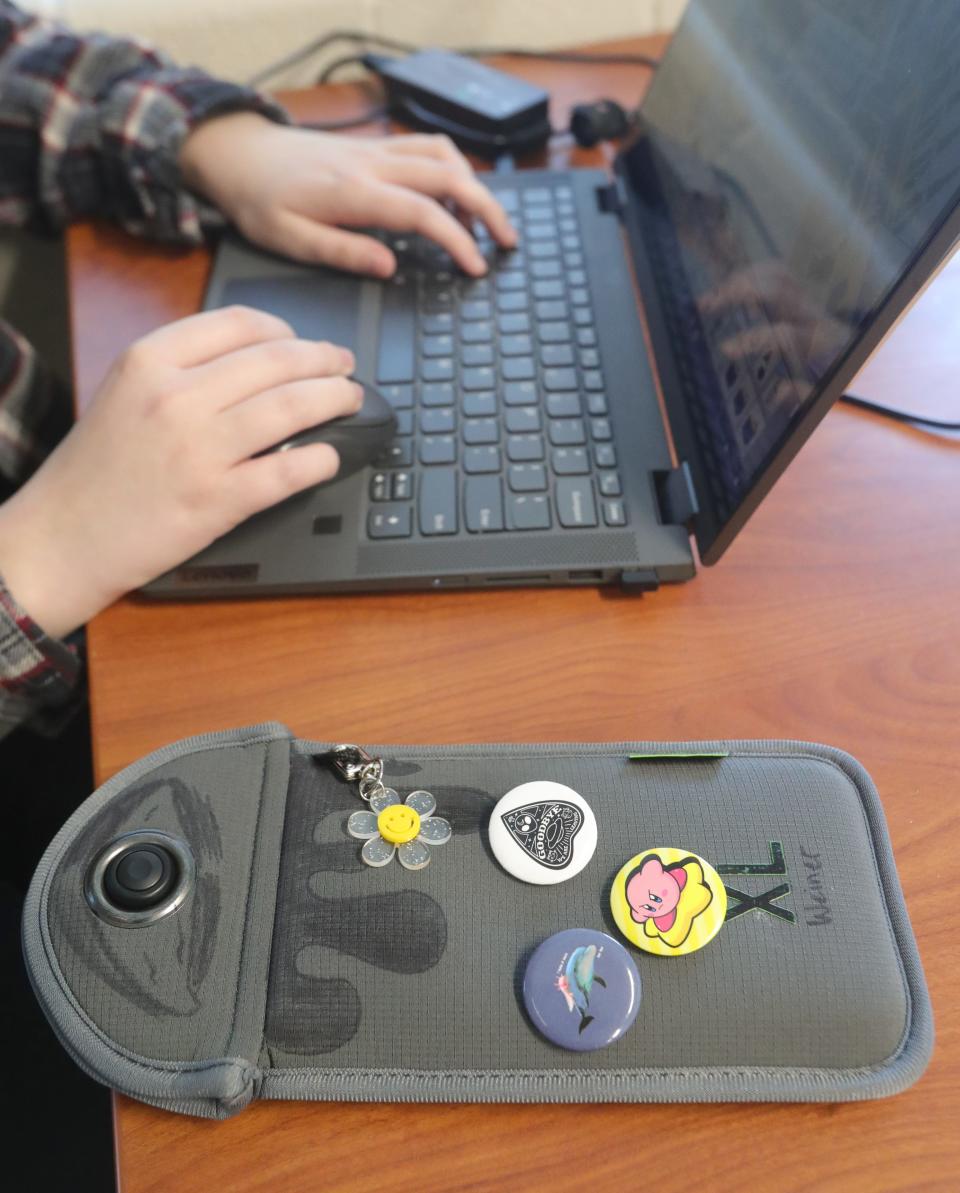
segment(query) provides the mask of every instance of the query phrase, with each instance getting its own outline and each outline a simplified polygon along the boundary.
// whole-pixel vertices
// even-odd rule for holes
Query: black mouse
[[[364,390],[363,404],[357,413],[318,425],[292,437],[279,446],[277,450],[313,443],[328,443],[336,449],[340,458],[340,467],[332,482],[347,477],[373,461],[393,438],[397,425],[393,408],[379,392],[370,385],[355,378]]]

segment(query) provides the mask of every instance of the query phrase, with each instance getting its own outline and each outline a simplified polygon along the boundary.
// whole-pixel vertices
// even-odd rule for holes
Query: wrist
[[[181,177],[186,187],[222,207],[221,196],[228,195],[232,185],[229,176],[229,165],[243,153],[248,152],[250,141],[275,126],[274,122],[261,113],[245,110],[212,117],[203,121],[190,131],[181,146],[178,161]]]
[[[36,526],[28,494],[22,490],[0,507],[0,574],[9,593],[30,618],[51,638],[62,639],[85,623],[122,594],[101,591],[89,571],[58,546],[51,519],[42,519]]]

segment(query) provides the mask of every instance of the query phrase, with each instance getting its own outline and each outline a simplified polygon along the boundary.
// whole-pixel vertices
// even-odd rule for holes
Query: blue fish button
[[[523,978],[523,999],[530,1020],[547,1039],[562,1048],[578,1051],[590,1051],[609,1046],[628,1030],[637,1016],[641,997],[641,981],[635,962],[626,949],[610,936],[592,929],[569,929],[551,936],[539,945],[528,962]]]

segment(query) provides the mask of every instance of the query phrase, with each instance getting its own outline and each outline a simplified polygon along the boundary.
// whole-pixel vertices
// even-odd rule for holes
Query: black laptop
[[[595,170],[494,173],[487,179],[521,232],[517,251],[500,252],[478,231],[491,273],[481,281],[459,274],[441,249],[414,236],[387,236],[399,259],[397,277],[382,283],[284,262],[227,237],[218,249],[205,305],[250,304],[282,315],[304,336],[334,340],[356,351],[358,377],[378,388],[397,410],[397,437],[373,467],[303,494],[257,516],[149,587],[154,595],[176,596],[510,585],[620,584],[641,591],[694,576],[693,536],[704,564],[715,562],[878,342],[960,237],[960,26],[954,5],[893,0],[693,0],[646,97],[636,134],[617,156],[612,179]]]

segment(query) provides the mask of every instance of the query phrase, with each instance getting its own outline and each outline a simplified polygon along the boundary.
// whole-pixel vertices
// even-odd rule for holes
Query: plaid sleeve
[[[79,681],[82,669],[79,655],[75,647],[48,637],[18,604],[6,588],[0,575],[0,739],[22,724],[41,731],[55,732],[74,709],[80,697]]]
[[[0,0],[0,223],[52,228],[86,216],[111,218],[133,233],[196,242],[204,224],[220,222],[214,209],[182,189],[177,158],[188,131],[207,118],[235,111],[255,111],[281,122],[288,118],[282,109],[250,89],[215,79],[196,69],[180,69],[159,52],[136,41],[97,34],[79,36],[57,24],[26,13]]]

